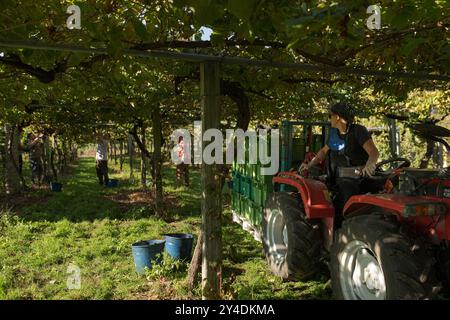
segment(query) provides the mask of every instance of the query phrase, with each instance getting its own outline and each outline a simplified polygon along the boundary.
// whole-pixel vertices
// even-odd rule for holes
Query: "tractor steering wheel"
[[[395,157],[397,158],[394,158],[382,161],[377,164],[375,170],[377,172],[383,172],[385,171],[381,169],[382,166],[390,163],[403,161],[404,162],[392,171],[394,171],[402,168],[409,167],[410,167],[411,163],[408,159],[400,157]]]

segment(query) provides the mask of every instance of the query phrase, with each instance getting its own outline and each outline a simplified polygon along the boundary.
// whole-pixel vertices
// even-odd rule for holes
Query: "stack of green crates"
[[[273,175],[261,175],[261,168],[265,166],[260,163],[252,164],[249,163],[249,155],[248,140],[244,142],[245,150],[245,155],[246,163],[242,164],[233,163],[232,170],[233,183],[232,202],[231,204],[233,211],[250,222],[255,228],[260,228],[264,213],[264,209],[266,201],[270,194],[274,191],[272,181]],[[288,159],[291,160],[290,167],[298,167],[304,159],[306,151],[305,136],[294,137],[292,141],[292,154],[288,155]],[[318,152],[322,147],[322,135],[318,134],[314,134],[312,138],[312,144],[310,151]],[[266,144],[269,155],[271,151],[271,143],[269,134]],[[259,143],[257,150],[259,159]]]
[[[246,151],[246,164],[240,164],[234,163],[232,167],[233,186],[232,201],[232,210],[250,222],[255,228],[260,228],[263,216],[263,212],[266,200],[269,194],[273,192],[272,175],[261,175],[261,169],[263,166],[260,162],[253,164],[249,164],[248,143],[245,143]],[[270,154],[270,138],[267,141],[267,149]]]

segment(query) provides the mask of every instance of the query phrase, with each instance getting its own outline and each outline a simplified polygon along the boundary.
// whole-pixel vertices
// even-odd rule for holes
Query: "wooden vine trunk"
[[[200,270],[200,268],[202,261],[202,257],[203,237],[203,233],[201,230],[198,236],[192,259],[188,271],[188,288],[191,292],[197,283],[197,275]]]
[[[147,157],[144,151],[141,151],[141,182],[142,188],[146,189],[147,187]],[[144,146],[145,146],[146,142],[146,133],[145,135],[146,128],[144,124],[141,128],[141,141]]]
[[[113,144],[114,161],[114,164],[117,165],[117,143],[114,139]]]
[[[201,203],[203,240],[202,253],[202,295],[203,299],[219,299],[221,294],[222,268],[222,236],[221,231],[222,207],[221,196],[220,175],[217,164],[205,164],[203,159],[201,171],[202,198]],[[202,136],[205,131],[211,128],[220,128],[221,111],[220,102],[220,64],[216,63],[209,62],[202,63],[200,68],[201,80],[202,114]],[[206,148],[207,142],[202,141],[202,151]]]
[[[130,174],[130,179],[132,180],[134,177],[133,167],[134,149],[134,144],[132,135],[129,135],[128,138],[128,154],[129,158]]]
[[[21,180],[18,166],[19,154],[19,138],[17,128],[17,126],[6,124],[4,125],[5,137],[5,188],[7,194],[16,194],[21,192]]]
[[[120,161],[119,159],[120,163],[120,171],[122,174],[123,170],[123,161],[124,163],[123,149],[124,145],[123,140],[120,140]]]
[[[163,190],[161,169],[162,167],[161,153],[162,141],[162,133],[161,118],[160,107],[156,106],[152,112],[152,129],[154,149],[153,156],[153,166],[154,176],[153,185],[155,197],[155,213],[157,217],[161,217],[164,215],[163,202]]]

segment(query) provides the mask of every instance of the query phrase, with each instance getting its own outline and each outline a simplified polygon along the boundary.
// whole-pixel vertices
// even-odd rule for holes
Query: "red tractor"
[[[333,295],[338,299],[426,299],[435,297],[438,291],[450,280],[450,170],[426,170],[409,168],[410,161],[399,158],[382,162],[377,167],[375,179],[379,179],[385,187],[378,193],[352,196],[345,205],[343,212],[335,213],[332,199],[333,195],[322,176],[303,176],[295,172],[281,172],[273,178],[275,192],[267,199],[262,226],[264,248],[267,260],[273,273],[287,280],[305,280],[315,275],[323,264],[327,261],[331,276]],[[382,165],[400,161],[404,162],[395,169],[382,170]],[[347,168],[343,174],[358,175],[357,168]],[[278,192],[281,185],[290,186],[291,192]],[[336,213],[343,215],[342,223],[336,224]]]

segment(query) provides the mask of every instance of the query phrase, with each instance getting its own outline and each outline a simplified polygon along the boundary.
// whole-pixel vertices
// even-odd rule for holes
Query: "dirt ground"
[[[118,193],[108,197],[110,199],[119,204],[120,209],[124,212],[128,211],[131,207],[136,206],[146,206],[150,207],[154,206],[155,202],[155,198],[153,194],[150,190],[139,189],[137,190],[129,190]],[[179,200],[175,195],[171,194],[164,194],[164,204],[170,207],[175,207],[179,205]]]
[[[47,186],[42,185],[40,186],[32,186],[28,192],[15,195],[0,195],[0,211],[9,211],[17,214],[22,215],[23,213],[22,209],[34,205],[38,204],[45,205],[51,196]]]

